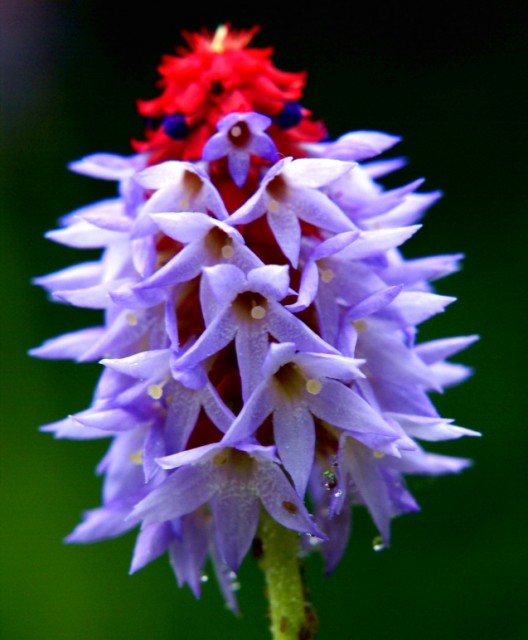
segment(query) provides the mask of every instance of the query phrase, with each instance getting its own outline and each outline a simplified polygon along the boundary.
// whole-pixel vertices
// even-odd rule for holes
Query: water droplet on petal
[[[323,472],[323,485],[327,490],[331,490],[335,488],[337,484],[337,478],[336,474],[333,469],[328,469]]]
[[[317,537],[310,534],[307,534],[308,542],[309,546],[313,548],[319,547],[322,543],[322,539]]]
[[[380,551],[384,549],[385,549],[385,544],[382,537],[380,536],[376,536],[372,541],[372,547],[374,551]]]

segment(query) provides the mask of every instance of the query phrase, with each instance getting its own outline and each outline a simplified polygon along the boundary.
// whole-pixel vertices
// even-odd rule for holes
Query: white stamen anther
[[[238,125],[233,125],[235,126],[231,127],[230,132],[229,132],[232,137],[240,137],[238,136],[242,135],[242,128]]]
[[[234,250],[231,245],[227,244],[222,247],[221,252],[222,256],[226,259],[232,258],[234,254]]]
[[[278,212],[280,207],[278,202],[275,200],[270,200],[268,208],[271,213],[276,213]]]
[[[312,395],[318,395],[322,389],[322,385],[320,381],[316,379],[309,379],[306,383],[305,387],[306,387],[307,392],[311,394]]]
[[[163,388],[161,385],[153,384],[148,387],[148,388],[147,392],[150,397],[155,400],[159,400],[162,397],[163,393]]]
[[[142,456],[142,452],[140,449],[140,451],[133,453],[132,452],[129,456],[130,461],[135,464],[140,465],[142,464],[143,460]]]
[[[252,308],[250,313],[252,318],[258,320],[262,319],[265,317],[266,313],[266,309],[259,305],[257,305]]]
[[[353,324],[357,332],[360,333],[364,332],[367,327],[366,322],[362,320],[357,320],[353,322]]]
[[[332,281],[335,275],[332,269],[324,269],[320,271],[320,276],[323,283],[328,283]]]

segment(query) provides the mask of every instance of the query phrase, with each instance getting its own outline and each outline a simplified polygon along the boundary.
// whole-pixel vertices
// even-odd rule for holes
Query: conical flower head
[[[321,549],[329,572],[337,565],[347,546],[353,507],[367,508],[384,547],[390,543],[390,519],[419,508],[405,484],[405,474],[437,475],[462,471],[470,461],[427,452],[420,443],[479,435],[439,416],[430,395],[468,378],[471,370],[448,359],[477,340],[473,335],[419,342],[420,325],[449,306],[455,299],[434,292],[434,281],[459,269],[460,253],[407,260],[401,247],[420,230],[423,213],[441,194],[420,190],[423,179],[387,191],[381,178],[401,166],[401,161],[376,158],[401,140],[398,136],[374,131],[355,131],[328,142],[323,124],[311,120],[309,111],[299,105],[306,75],[280,71],[271,64],[271,49],[248,48],[257,30],[235,31],[225,24],[212,33],[183,34],[189,47],[163,59],[160,97],[139,103],[140,114],[150,119],[143,139],[129,157],[96,153],[70,165],[75,172],[117,182],[117,197],[83,207],[62,218],[59,228],[46,234],[49,239],[76,248],[101,249],[101,256],[35,280],[56,301],[103,311],[101,324],[53,338],[31,352],[36,357],[100,361],[102,372],[91,407],[42,428],[60,438],[110,438],[110,447],[98,470],[104,477],[102,506],[89,510],[67,541],[86,542],[115,537],[141,524],[132,565],[133,572],[167,551],[179,584],[187,584],[198,597],[204,564],[211,559],[229,607],[237,609],[231,580],[250,549],[264,512],[282,528],[306,535],[306,550]]]
[[[136,150],[151,152],[151,161],[156,162],[170,158],[197,160],[201,157],[203,146],[216,131],[216,125],[224,117],[236,112],[255,112],[272,118],[280,152],[287,154],[299,149],[298,142],[322,140],[326,132],[323,125],[309,120],[310,111],[299,104],[305,83],[306,73],[281,71],[272,64],[272,48],[255,48],[249,46],[259,28],[235,31],[228,25],[222,25],[213,32],[182,33],[189,47],[178,47],[176,55],[165,55],[159,68],[162,93],[155,99],[138,101],[138,110],[147,120],[145,140],[136,142]]]

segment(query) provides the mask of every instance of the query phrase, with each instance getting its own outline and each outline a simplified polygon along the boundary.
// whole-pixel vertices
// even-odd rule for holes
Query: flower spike
[[[90,407],[40,429],[57,437],[84,440],[107,438],[111,443],[97,470],[103,477],[103,504],[88,511],[66,541],[80,543],[104,540],[138,529],[130,572],[135,572],[167,552],[179,586],[186,585],[199,598],[204,565],[210,560],[229,609],[239,611],[233,585],[251,547],[259,548],[270,601],[271,629],[276,640],[311,639],[313,626],[299,568],[301,554],[322,552],[327,574],[335,568],[347,549],[353,510],[363,507],[370,514],[380,549],[391,545],[391,519],[420,508],[404,482],[409,474],[441,475],[463,471],[470,460],[427,452],[421,445],[480,435],[439,415],[430,396],[466,379],[472,370],[449,359],[478,340],[474,334],[420,342],[420,325],[443,311],[456,299],[435,293],[434,281],[460,269],[461,254],[407,259],[403,245],[420,230],[423,214],[442,194],[422,191],[423,179],[387,190],[380,180],[404,162],[381,155],[401,141],[399,136],[364,129],[332,139],[301,102],[306,73],[282,72],[271,63],[272,50],[249,47],[257,28],[235,31],[226,23],[212,32],[183,33],[186,45],[161,61],[161,95],[137,105],[146,122],[144,139],[134,141],[131,156],[96,152],[70,164],[70,170],[92,178],[116,182],[116,196],[82,207],[61,218],[58,228],[45,234],[49,240],[78,249],[100,250],[101,256],[35,279],[54,301],[102,311],[101,324],[52,338],[30,352],[34,357],[99,362],[103,369]]]

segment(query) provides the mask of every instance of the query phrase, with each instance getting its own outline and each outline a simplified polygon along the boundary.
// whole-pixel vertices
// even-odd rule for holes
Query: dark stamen
[[[185,121],[185,117],[180,113],[175,113],[177,114],[170,115],[164,118],[162,126],[164,131],[167,135],[173,139],[180,140],[186,137],[188,130],[187,125]]]
[[[277,115],[276,121],[279,127],[283,129],[287,129],[292,127],[296,125],[301,121],[302,117],[302,112],[301,107],[298,103],[294,102],[286,102],[282,111]]]

